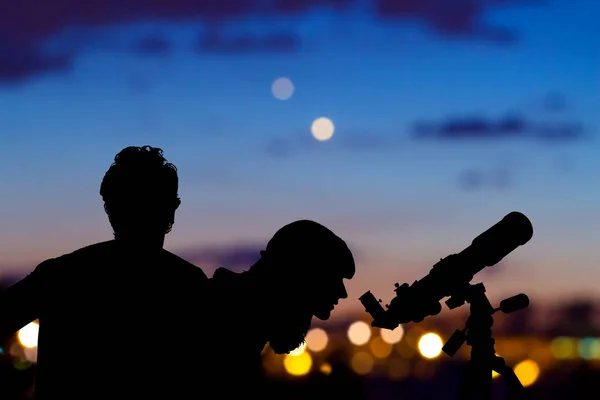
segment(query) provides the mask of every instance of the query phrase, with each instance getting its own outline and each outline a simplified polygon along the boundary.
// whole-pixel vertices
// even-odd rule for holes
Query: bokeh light
[[[424,358],[431,359],[438,357],[442,353],[443,342],[441,338],[438,334],[434,333],[426,333],[419,339],[418,346],[419,351]]]
[[[435,378],[437,368],[436,367],[436,363],[432,363],[425,360],[420,360],[414,363],[413,369],[413,373],[416,378],[422,381],[429,381]]]
[[[333,122],[329,119],[325,117],[321,117],[314,120],[311,127],[311,131],[314,138],[320,141],[325,141],[331,139],[334,133],[335,129]]]
[[[355,321],[349,328],[347,334],[349,341],[355,345],[359,346],[363,345],[367,343],[371,337],[372,331],[371,333],[371,328],[366,322],[362,321]]]
[[[360,375],[365,375],[369,373],[373,370],[374,364],[374,360],[372,356],[365,352],[358,352],[353,355],[351,362],[351,366],[354,371],[355,372]]]
[[[396,358],[397,359],[391,359],[387,364],[387,372],[390,379],[396,380],[400,380],[404,379],[410,375],[410,370],[408,362],[404,360]]]
[[[301,376],[305,375],[309,373],[312,367],[312,358],[308,352],[303,352],[297,356],[293,356],[289,354],[286,355],[283,362],[285,370],[291,375],[296,376]]]
[[[322,365],[321,363],[320,369],[319,367],[320,372],[326,375],[329,375],[332,371],[332,366],[328,363],[323,363]]]
[[[516,375],[519,379],[524,387],[532,385],[538,379],[540,371],[539,367],[535,361],[529,359],[521,362],[514,367],[514,371]]]
[[[392,350],[392,345],[386,342],[380,337],[376,337],[371,341],[370,346],[371,352],[376,358],[383,359],[387,357],[391,354]]]
[[[307,334],[305,339],[306,341],[306,345],[308,349],[314,352],[319,352],[325,349],[328,343],[328,336],[325,330],[319,328],[315,328],[310,330]]]
[[[308,343],[304,342],[292,351],[288,353],[291,356],[297,356],[305,352],[305,351],[307,344]]]
[[[494,379],[500,376],[500,374],[493,370],[492,371],[492,379]],[[497,354],[497,353],[495,355],[498,357],[502,357]]]
[[[21,345],[26,348],[33,348],[37,346],[38,342],[39,326],[37,322],[31,322],[18,331],[17,337]]]
[[[271,90],[274,97],[280,100],[286,100],[292,97],[293,93],[294,93],[295,89],[294,85],[290,79],[286,77],[277,78],[272,84]]]
[[[580,357],[587,360],[598,359],[600,358],[600,339],[589,337],[585,337],[587,338],[583,338],[579,341],[578,350]]]
[[[12,342],[14,343],[11,343],[9,348],[8,350],[8,354],[13,358],[18,359],[22,359],[26,357],[25,352],[26,348],[24,348],[21,344],[17,342]]]
[[[25,348],[24,351],[24,356],[26,360],[32,363],[37,363],[38,349],[37,347],[33,347],[31,348]]]
[[[404,335],[404,328],[400,325],[393,330],[383,329],[381,329],[380,334],[382,339],[387,343],[391,344],[395,344],[401,341]]]
[[[551,351],[555,358],[560,360],[574,358],[577,354],[577,344],[575,340],[571,338],[565,337],[558,337],[552,341],[551,346]]]

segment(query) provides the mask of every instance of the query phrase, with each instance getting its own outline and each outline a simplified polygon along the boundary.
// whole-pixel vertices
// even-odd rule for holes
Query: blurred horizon
[[[117,152],[128,145],[160,147],[179,171],[181,206],[164,247],[203,268],[209,277],[218,265],[240,271],[249,267],[278,228],[297,219],[313,219],[330,228],[347,242],[357,258],[357,276],[347,283],[349,296],[331,316],[338,319],[363,310],[357,298],[368,290],[386,301],[392,299],[394,282],[412,282],[423,277],[440,258],[462,251],[477,236],[513,210],[526,214],[534,226],[533,238],[498,264],[479,273],[473,282],[483,281],[495,301],[524,291],[540,307],[579,298],[598,299],[600,202],[598,146],[600,3],[590,0],[456,0],[451,7],[439,0],[391,0],[245,1],[151,3],[125,0],[116,6],[89,6],[58,0],[51,4],[32,2],[32,8],[0,0],[5,11],[0,17],[0,133],[3,205],[0,211],[0,275],[23,275],[40,262],[113,237],[99,194],[99,184]]]

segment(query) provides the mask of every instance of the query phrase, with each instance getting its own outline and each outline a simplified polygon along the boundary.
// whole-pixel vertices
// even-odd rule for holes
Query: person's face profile
[[[322,279],[317,281],[313,290],[313,315],[320,320],[326,320],[330,318],[331,313],[337,305],[340,299],[344,299],[348,297],[344,282],[344,278],[336,274],[325,275]]]

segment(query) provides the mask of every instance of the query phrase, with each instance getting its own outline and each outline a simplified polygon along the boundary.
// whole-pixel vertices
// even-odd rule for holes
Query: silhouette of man
[[[201,269],[163,249],[164,238],[174,224],[175,212],[179,206],[177,169],[164,158],[161,149],[146,146],[125,148],[118,154],[102,180],[100,191],[106,212],[114,233],[114,240],[94,244],[65,255],[42,262],[26,277],[9,288],[0,298],[0,335],[6,337],[33,320],[39,319],[38,357],[35,399],[136,398],[162,397],[171,399],[191,392],[185,351],[192,351],[195,328],[194,313],[198,308],[197,296],[208,279]]]
[[[236,273],[223,268],[217,269],[210,281],[211,304],[218,304],[213,319],[215,327],[207,344],[216,352],[208,357],[215,378],[210,380],[217,383],[220,377],[228,377],[233,381],[219,385],[215,398],[233,398],[240,395],[248,396],[250,392],[259,390],[262,363],[261,354],[267,342],[277,355],[289,353],[302,344],[311,325],[312,317],[327,320],[340,299],[348,298],[343,279],[351,279],[355,272],[355,263],[351,252],[344,241],[324,226],[309,220],[301,220],[289,224],[280,229],[268,243],[260,258],[248,271]]]

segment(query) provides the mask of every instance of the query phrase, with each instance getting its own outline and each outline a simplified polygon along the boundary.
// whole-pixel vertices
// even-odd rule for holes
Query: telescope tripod
[[[450,300],[470,303],[470,314],[465,327],[462,331],[457,329],[441,350],[453,357],[465,341],[471,348],[471,357],[467,365],[466,372],[460,387],[457,400],[492,400],[492,371],[496,372],[504,379],[508,386],[510,399],[525,399],[525,389],[512,369],[506,364],[504,359],[496,355],[494,346],[495,340],[492,336],[493,314],[497,311],[508,313],[527,307],[530,302],[526,295],[520,294],[501,301],[499,309],[494,309],[490,302],[485,294],[485,288],[482,283],[474,285],[469,285],[456,297]]]

